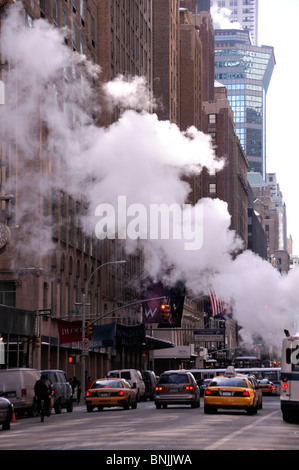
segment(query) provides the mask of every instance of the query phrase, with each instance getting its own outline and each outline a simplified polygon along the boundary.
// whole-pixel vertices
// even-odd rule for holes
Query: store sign
[[[194,341],[201,342],[223,342],[224,340],[224,333],[223,329],[201,329],[197,330],[194,330]]]
[[[72,342],[81,341],[82,339],[82,322],[78,321],[70,322],[61,320],[57,320],[57,324],[59,335],[60,344],[63,344]]]

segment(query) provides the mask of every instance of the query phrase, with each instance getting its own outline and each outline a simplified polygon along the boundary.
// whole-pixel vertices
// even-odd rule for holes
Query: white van
[[[116,377],[125,379],[130,383],[131,387],[136,389],[137,393],[137,401],[142,400],[146,400],[145,388],[145,384],[142,378],[141,372],[137,370],[133,369],[122,369],[118,370],[113,370],[108,372],[107,377],[110,378]]]
[[[34,396],[35,398],[34,387],[36,381],[40,379],[40,372],[34,369],[18,368],[14,369],[0,369],[0,394],[9,400],[13,404],[16,415],[22,415],[26,413],[33,416],[35,408],[35,403]]]

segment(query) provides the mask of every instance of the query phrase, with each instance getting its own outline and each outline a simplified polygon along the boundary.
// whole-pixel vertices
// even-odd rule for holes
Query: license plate
[[[110,395],[107,393],[101,393],[100,396],[103,397],[107,397]]]
[[[221,393],[223,394],[221,395],[226,396],[231,396],[231,392],[227,391],[225,391]]]
[[[171,389],[170,388],[169,393],[174,394],[172,393],[177,393],[178,391],[178,389]]]
[[[8,392],[4,395],[8,398],[16,397],[16,392]]]

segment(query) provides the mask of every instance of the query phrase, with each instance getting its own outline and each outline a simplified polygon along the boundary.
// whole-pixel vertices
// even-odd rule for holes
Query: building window
[[[75,24],[73,22],[72,24],[72,41],[73,49],[76,50],[77,48],[77,29]]]
[[[45,18],[45,0],[40,0],[39,2],[40,12],[40,16],[41,18]]]
[[[74,14],[76,14],[77,9],[76,8],[76,0],[72,0],[72,9]]]
[[[216,114],[209,114],[209,124],[215,124],[216,122]]]
[[[34,27],[33,26],[33,18],[26,10],[25,15],[25,25],[30,28]]]
[[[80,10],[81,22],[82,26],[85,26],[85,1],[87,0],[80,0]]]
[[[217,192],[217,188],[216,183],[210,183],[209,186],[209,193],[211,194],[215,194]]]
[[[58,5],[57,0],[53,0],[52,7],[53,20],[57,27],[58,23]]]
[[[0,282],[0,303],[1,305],[5,305],[13,307],[15,307],[16,303],[16,290],[15,283],[13,282]]]

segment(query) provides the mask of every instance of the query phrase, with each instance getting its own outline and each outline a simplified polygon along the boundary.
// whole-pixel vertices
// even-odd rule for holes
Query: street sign
[[[88,355],[89,351],[89,339],[87,338],[83,338],[82,353],[82,355]]]
[[[194,330],[194,341],[201,342],[223,342],[224,340],[224,333],[223,329],[201,329],[197,330]]]

